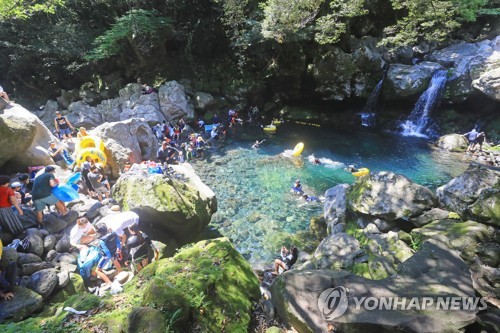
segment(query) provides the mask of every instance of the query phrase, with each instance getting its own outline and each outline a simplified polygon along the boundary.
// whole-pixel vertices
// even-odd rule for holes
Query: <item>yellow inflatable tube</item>
[[[276,127],[275,125],[268,125],[263,128],[264,132],[269,133],[275,133],[277,128]]]
[[[356,177],[359,177],[369,174],[369,172],[370,172],[368,168],[359,168],[357,172],[353,172],[352,175]]]
[[[105,154],[102,150],[95,148],[84,148],[86,149],[81,149],[78,153],[76,158],[76,162],[79,167],[84,162],[85,162],[87,157],[89,156],[93,159],[95,163],[100,163],[104,166],[106,165],[107,159]]]
[[[78,141],[75,146],[75,152],[79,153],[78,152],[83,149],[90,148],[96,148],[104,152],[104,147],[105,149],[104,143],[99,137],[93,136],[85,136]]]
[[[304,144],[301,142],[297,144],[294,149],[292,153],[293,156],[299,156],[302,152],[304,148]]]

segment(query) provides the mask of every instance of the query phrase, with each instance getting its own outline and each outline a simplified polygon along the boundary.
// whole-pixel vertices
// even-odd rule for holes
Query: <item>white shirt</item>
[[[70,234],[70,244],[73,246],[80,244],[80,241],[83,235],[93,228],[92,227],[92,226],[90,222],[85,224],[84,228],[82,228],[77,224],[71,229]]]
[[[112,232],[115,232],[117,236],[121,237],[124,233],[124,229],[133,224],[139,222],[139,217],[136,213],[131,211],[126,211],[128,212],[112,213],[107,215],[99,221],[106,224],[107,228],[112,230]]]

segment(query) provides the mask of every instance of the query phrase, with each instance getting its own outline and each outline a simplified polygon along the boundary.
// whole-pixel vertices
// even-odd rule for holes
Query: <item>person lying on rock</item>
[[[298,257],[298,249],[294,246],[293,245],[289,251],[285,246],[282,246],[281,251],[281,259],[276,259],[275,262],[275,270],[273,274],[277,275],[285,271],[289,270],[296,261],[297,261]]]
[[[84,216],[77,219],[76,224],[70,231],[70,245],[77,248],[80,251],[87,249],[87,245],[93,241],[96,237],[96,231],[86,216]]]
[[[0,299],[7,300],[14,298],[13,290],[18,276],[18,270],[16,262],[10,262],[7,266],[6,270],[4,272],[0,271]],[[2,256],[3,244],[0,238],[0,261]]]
[[[159,255],[158,251],[147,234],[140,231],[137,222],[128,227],[129,232],[131,236],[127,240],[126,248],[129,255],[130,263],[134,269],[134,271],[138,272],[151,262],[154,255],[155,260],[158,260]]]
[[[67,215],[67,210],[65,204],[61,201],[56,198],[52,192],[52,188],[58,185],[58,182],[55,178],[55,167],[51,166],[47,166],[44,173],[37,177],[35,179],[33,187],[32,197],[34,204],[37,217],[38,228],[43,228],[43,212],[44,208],[48,205],[55,205],[56,208],[62,216]]]
[[[24,233],[24,229],[20,220],[18,216],[23,216],[23,212],[21,208],[13,190],[9,185],[10,183],[10,177],[5,175],[0,175],[0,225],[7,231],[15,236],[20,235]],[[18,215],[12,210],[12,206],[14,206]]]

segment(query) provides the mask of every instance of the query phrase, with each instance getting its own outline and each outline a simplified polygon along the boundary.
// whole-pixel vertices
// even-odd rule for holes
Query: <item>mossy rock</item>
[[[71,296],[64,302],[64,306],[71,307],[80,311],[84,311],[93,309],[99,307],[101,300],[98,296],[88,293],[84,293],[82,294],[78,294]]]
[[[70,273],[70,280],[67,285],[56,293],[50,300],[51,303],[61,303],[67,300],[69,297],[78,293],[85,293],[86,289],[82,277],[79,275],[74,273]]]
[[[148,282],[144,289],[144,293],[141,305],[157,309],[169,316],[176,314],[175,324],[178,328],[185,326],[188,320],[189,320],[190,312],[189,304],[184,295],[178,290],[167,280],[156,277]]]
[[[181,292],[190,303],[194,321],[199,325],[202,331],[211,332],[225,331],[230,332],[247,332],[252,306],[252,301],[258,299],[260,293],[258,280],[251,268],[241,255],[240,255],[226,237],[213,240],[200,242],[182,249],[179,253],[172,258],[160,260],[155,267],[154,276],[167,282]],[[151,275],[152,270],[144,272]]]
[[[471,218],[477,221],[486,223],[491,224],[498,227],[500,226],[500,189],[487,189],[482,191],[479,197],[476,202],[469,207],[470,214],[469,214]]]
[[[321,216],[317,217],[311,218],[310,225],[310,231],[318,238],[323,238],[327,236],[327,225],[325,219]]]
[[[140,333],[144,332],[153,333],[165,333],[166,329],[166,325],[163,314],[162,312],[156,309],[148,307],[140,307],[138,308],[134,308],[128,317],[128,333]]]
[[[352,273],[357,275],[368,279],[372,279],[372,276],[369,269],[368,264],[369,263],[358,263],[354,264],[351,271],[352,271]]]
[[[422,237],[425,239],[439,239],[447,243],[449,247],[459,251],[460,255],[465,261],[469,263],[473,262],[476,254],[479,250],[481,244],[493,240],[495,236],[495,228],[473,221],[458,222],[455,220],[446,219],[435,221],[419,229],[414,229],[411,233],[413,237]]]
[[[373,259],[368,262],[368,268],[371,279],[376,280],[380,280],[388,277],[396,273],[396,270],[391,262],[385,258],[381,257],[378,257]]]

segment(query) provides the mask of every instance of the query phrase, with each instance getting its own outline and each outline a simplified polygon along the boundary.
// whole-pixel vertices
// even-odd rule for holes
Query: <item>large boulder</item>
[[[200,242],[182,248],[174,257],[160,260],[144,268],[134,280],[125,288],[126,292],[120,296],[122,302],[109,302],[110,306],[99,316],[93,316],[94,326],[99,326],[103,331],[124,332],[157,332],[155,328],[145,322],[147,318],[157,321],[161,318],[174,331],[185,331],[194,326],[201,332],[248,332],[254,303],[260,297],[259,282],[249,265],[226,237]],[[139,318],[142,313],[146,318]],[[157,309],[162,311],[152,311]]]
[[[170,81],[160,87],[159,91],[159,95],[161,110],[163,114],[169,122],[176,123],[179,119],[184,118],[190,120],[194,119],[194,108],[186,94],[184,86],[176,81]]]
[[[84,101],[78,101],[70,104],[68,108],[69,114],[65,115],[70,122],[71,122],[73,126],[80,127],[82,126],[89,129],[97,126],[103,123],[104,121],[102,114],[98,110],[97,108],[88,104]]]
[[[289,271],[275,279],[271,287],[272,299],[281,318],[300,333],[309,333],[330,332],[331,325],[340,331],[357,333],[366,332],[461,332],[463,328],[474,322],[479,309],[450,311],[435,309],[438,297],[448,296],[459,297],[475,297],[470,271],[457,251],[449,249],[443,243],[427,241],[421,250],[401,265],[398,274],[382,280],[370,280],[345,272],[335,272],[324,270]],[[398,297],[405,305],[391,306],[392,310],[388,311],[383,306],[374,306],[374,302],[380,305],[381,299]],[[422,299],[428,296],[433,302],[432,306],[421,309]],[[412,297],[418,297],[419,306],[408,306]],[[319,299],[323,291],[330,292],[327,298]],[[356,302],[365,306],[356,306]],[[339,316],[331,318],[330,314]]]
[[[155,158],[157,146],[157,140],[153,134],[148,124],[142,119],[131,118],[133,119],[110,123],[104,123],[93,130],[93,134],[99,137],[104,141],[106,148],[106,157],[113,176],[118,177],[120,172],[126,163],[140,163],[144,160],[151,160]]]
[[[31,275],[29,282],[28,287],[39,294],[45,299],[50,295],[58,283],[57,271],[53,269],[43,269]]]
[[[165,118],[160,109],[158,94],[153,92],[154,93],[148,94],[140,95],[136,98],[131,99],[122,103],[122,107],[123,111],[120,115],[120,120],[126,120],[132,118],[140,118],[145,120],[148,124],[153,125],[159,122],[161,123]]]
[[[346,214],[346,193],[350,185],[344,184],[340,184],[328,190],[325,192],[324,213],[324,217],[327,222],[329,230],[333,230],[334,226],[340,223],[344,222]]]
[[[473,87],[492,99],[500,102],[500,67],[483,73],[480,76],[480,77],[472,82]]]
[[[18,171],[32,165],[46,165],[53,164],[53,159],[49,156],[45,147],[49,147],[48,142],[56,139],[49,130],[37,117],[21,106],[15,103],[6,108],[0,116],[0,168],[6,164],[5,168]]]
[[[467,150],[468,144],[467,140],[461,135],[459,134],[449,134],[442,136],[436,141],[435,145],[439,148],[445,149],[449,151],[456,152],[463,152]]]
[[[0,302],[0,324],[6,320],[11,320],[16,322],[27,318],[34,312],[38,310],[43,307],[43,301],[42,296],[31,290],[27,288],[21,287],[15,287],[14,292],[15,296],[12,300]]]
[[[409,65],[397,64],[391,65],[388,71],[384,85],[384,96],[389,99],[399,99],[411,97],[415,97],[424,92],[427,88],[434,72],[444,69],[444,67],[438,63],[428,62],[423,62],[417,65]]]
[[[364,251],[362,250],[359,241],[345,233],[337,233],[329,236],[322,241],[314,253],[311,260],[314,265],[317,269],[326,269],[339,270],[341,269],[350,270],[354,264],[356,259],[364,255]]]
[[[482,192],[488,189],[500,187],[500,171],[491,169],[480,164],[472,163],[464,173],[442,186],[436,190],[437,195],[441,204],[450,210],[459,214],[464,217],[470,214],[470,206],[474,204],[480,197]],[[490,207],[492,212],[498,212],[498,193],[491,193],[492,198],[487,201],[492,204],[496,202],[496,206]],[[484,214],[482,213],[478,214],[476,209],[475,216]],[[494,213],[490,216],[493,218],[497,213]]]
[[[347,195],[348,205],[348,209],[356,214],[366,215],[391,221],[398,220],[407,220],[411,217],[419,215],[437,205],[437,200],[434,194],[427,188],[412,182],[407,177],[389,172],[376,172],[360,178],[349,188]]]
[[[194,94],[195,106],[198,109],[205,111],[210,107],[215,105],[216,101],[212,95],[208,93],[198,92]]]
[[[167,176],[158,174],[154,175],[128,173],[121,176],[113,188],[113,198],[126,210],[135,210],[141,218],[141,225],[155,231],[151,236],[159,240],[166,240],[173,238],[180,242],[195,238],[209,223],[212,215],[216,212],[217,206],[215,195],[210,188],[203,184],[192,168],[186,165],[176,167],[177,172],[183,172],[188,179],[184,181],[174,180]],[[170,237],[165,239],[165,235]]]
[[[486,223],[490,223],[500,228],[500,191],[499,187],[494,189],[486,189],[481,192],[476,202],[469,206],[469,213],[470,217],[477,221]]]

